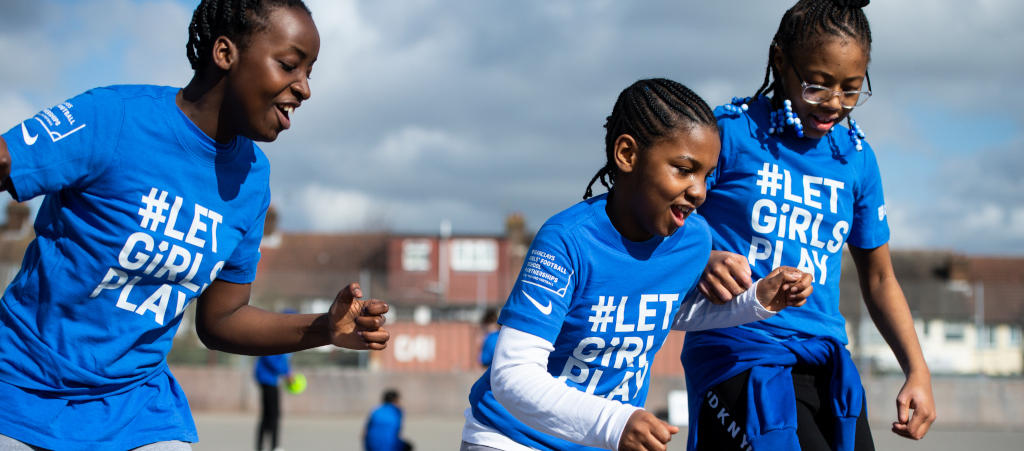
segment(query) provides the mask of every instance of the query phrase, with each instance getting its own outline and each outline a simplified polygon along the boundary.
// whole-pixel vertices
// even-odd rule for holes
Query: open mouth
[[[838,119],[838,117],[833,117],[823,118],[813,114],[809,114],[811,125],[817,130],[823,132],[827,132],[834,126]]]
[[[294,113],[295,107],[291,105],[278,105],[277,108],[279,116],[280,121],[284,129],[288,129],[290,126],[290,114]]]
[[[672,205],[671,210],[676,227],[681,227],[685,222],[685,220],[693,210],[689,208],[684,207],[677,205]]]

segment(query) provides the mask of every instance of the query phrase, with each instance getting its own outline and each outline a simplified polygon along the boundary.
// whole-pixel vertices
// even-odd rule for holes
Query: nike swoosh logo
[[[34,136],[30,136],[28,131],[23,122],[21,126],[23,134],[23,138],[26,144],[29,146],[33,145],[36,141],[39,135]]]
[[[552,310],[552,304],[550,300],[547,305],[543,306],[537,301],[524,291],[523,290],[523,294],[538,308],[539,311],[545,315],[549,315]]]

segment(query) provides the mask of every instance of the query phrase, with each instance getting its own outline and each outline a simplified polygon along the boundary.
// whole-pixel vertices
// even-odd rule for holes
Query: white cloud
[[[264,147],[272,164],[272,188],[284,228],[326,231],[385,226],[404,231],[434,231],[442,218],[451,218],[457,231],[498,232],[508,211],[523,211],[532,228],[579,199],[588,181],[603,162],[603,124],[620,90],[641,77],[667,77],[692,87],[714,107],[734,96],[751,95],[763,81],[767,47],[782,15],[796,0],[692,2],[627,2],[428,0],[309,0],[323,43],[311,84],[314,96],[295,114],[292,129]],[[945,247],[965,250],[1023,252],[1020,235],[1024,194],[1019,181],[1024,168],[1019,142],[1024,113],[1012,107],[1024,100],[1024,91],[1016,88],[1024,73],[1024,29],[1016,25],[1024,14],[1024,3],[1014,0],[940,1],[926,2],[874,2],[866,8],[874,38],[871,72],[876,96],[856,113],[883,167],[894,246]],[[0,129],[6,130],[37,111],[95,86],[125,83],[186,84],[191,75],[184,52],[192,6],[169,0],[86,0],[71,2],[0,2],[0,116]]]

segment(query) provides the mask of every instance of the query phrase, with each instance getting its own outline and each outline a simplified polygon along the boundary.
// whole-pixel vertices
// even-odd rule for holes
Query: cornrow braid
[[[642,151],[660,139],[667,137],[678,131],[690,129],[697,126],[710,127],[717,131],[717,123],[713,113],[705,101],[685,86],[674,81],[660,78],[641,80],[636,82],[621,92],[605,125],[606,163],[595,175],[587,186],[583,199],[587,199],[593,196],[592,187],[597,180],[610,191],[614,185],[617,166],[614,162],[614,145],[619,136],[628,134],[637,141]]]
[[[186,49],[188,59],[193,70],[201,71],[209,64],[213,44],[219,36],[225,36],[230,39],[242,50],[247,47],[253,34],[265,30],[267,26],[266,21],[271,11],[276,8],[299,8],[308,14],[312,14],[302,0],[202,0],[195,10],[189,28],[189,38]]]
[[[869,0],[801,0],[784,14],[769,50],[769,57],[764,82],[752,98],[771,93],[784,94],[778,71],[772,63],[776,45],[791,55],[797,52],[796,47],[806,47],[830,38],[845,38],[857,40],[869,55],[872,41],[869,23],[861,8],[869,3]],[[781,105],[781,95],[772,98],[776,108]]]

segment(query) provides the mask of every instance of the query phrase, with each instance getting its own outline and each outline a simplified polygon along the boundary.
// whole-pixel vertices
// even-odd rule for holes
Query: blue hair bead
[[[854,146],[857,151],[863,151],[863,145],[862,141],[867,137],[854,119],[850,118],[849,121],[850,129],[848,133],[852,142]]]
[[[788,117],[786,120],[786,124],[788,125],[792,125],[795,123],[792,117]]]
[[[748,104],[744,103],[745,104],[742,104],[740,108],[744,111],[747,111],[749,109]]]
[[[786,99],[783,103],[785,107],[790,107],[792,106],[792,102],[790,100]]]

